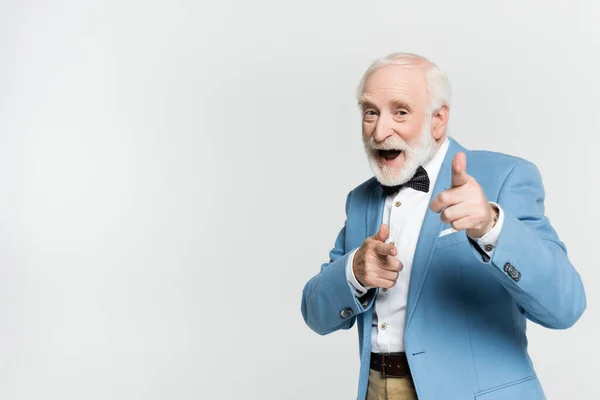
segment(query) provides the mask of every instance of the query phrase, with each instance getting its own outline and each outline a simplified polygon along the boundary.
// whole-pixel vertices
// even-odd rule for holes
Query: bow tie
[[[428,175],[425,169],[421,166],[419,166],[413,177],[406,182],[402,184],[394,186],[387,186],[380,184],[381,187],[385,194],[388,195],[394,193],[398,191],[404,187],[410,187],[417,190],[427,193],[429,191],[429,187],[430,183]]]

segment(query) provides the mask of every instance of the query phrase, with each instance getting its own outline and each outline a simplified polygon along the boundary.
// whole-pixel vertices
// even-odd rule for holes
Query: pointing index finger
[[[375,250],[378,255],[382,257],[391,256],[396,256],[397,252],[397,248],[396,250],[394,243],[376,243]]]
[[[466,184],[468,180],[468,176],[466,170],[466,155],[462,152],[458,152],[455,156],[452,163],[452,187],[460,186]]]

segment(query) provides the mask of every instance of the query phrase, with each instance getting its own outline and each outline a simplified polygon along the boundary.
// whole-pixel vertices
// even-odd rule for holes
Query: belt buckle
[[[389,375],[387,373],[386,369],[387,365],[386,361],[386,357],[383,353],[379,356],[381,357],[381,362],[380,360],[381,366],[381,371],[382,377],[388,377]]]
[[[407,377],[409,375],[405,374],[394,374],[393,372],[389,372],[387,369],[392,366],[391,361],[386,355],[382,354],[381,355],[381,371],[382,377],[401,378]]]

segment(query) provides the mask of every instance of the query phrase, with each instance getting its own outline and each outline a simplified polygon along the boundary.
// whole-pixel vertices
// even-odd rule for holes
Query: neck
[[[443,135],[436,139],[434,139],[435,143],[436,150],[440,150],[439,149],[446,138],[448,136],[444,133]]]

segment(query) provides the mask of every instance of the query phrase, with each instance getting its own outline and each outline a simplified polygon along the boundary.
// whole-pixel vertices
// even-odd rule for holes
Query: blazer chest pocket
[[[449,224],[444,224],[437,239],[436,249],[441,249],[450,246],[468,241],[468,238],[464,230],[456,231],[451,228]]]

